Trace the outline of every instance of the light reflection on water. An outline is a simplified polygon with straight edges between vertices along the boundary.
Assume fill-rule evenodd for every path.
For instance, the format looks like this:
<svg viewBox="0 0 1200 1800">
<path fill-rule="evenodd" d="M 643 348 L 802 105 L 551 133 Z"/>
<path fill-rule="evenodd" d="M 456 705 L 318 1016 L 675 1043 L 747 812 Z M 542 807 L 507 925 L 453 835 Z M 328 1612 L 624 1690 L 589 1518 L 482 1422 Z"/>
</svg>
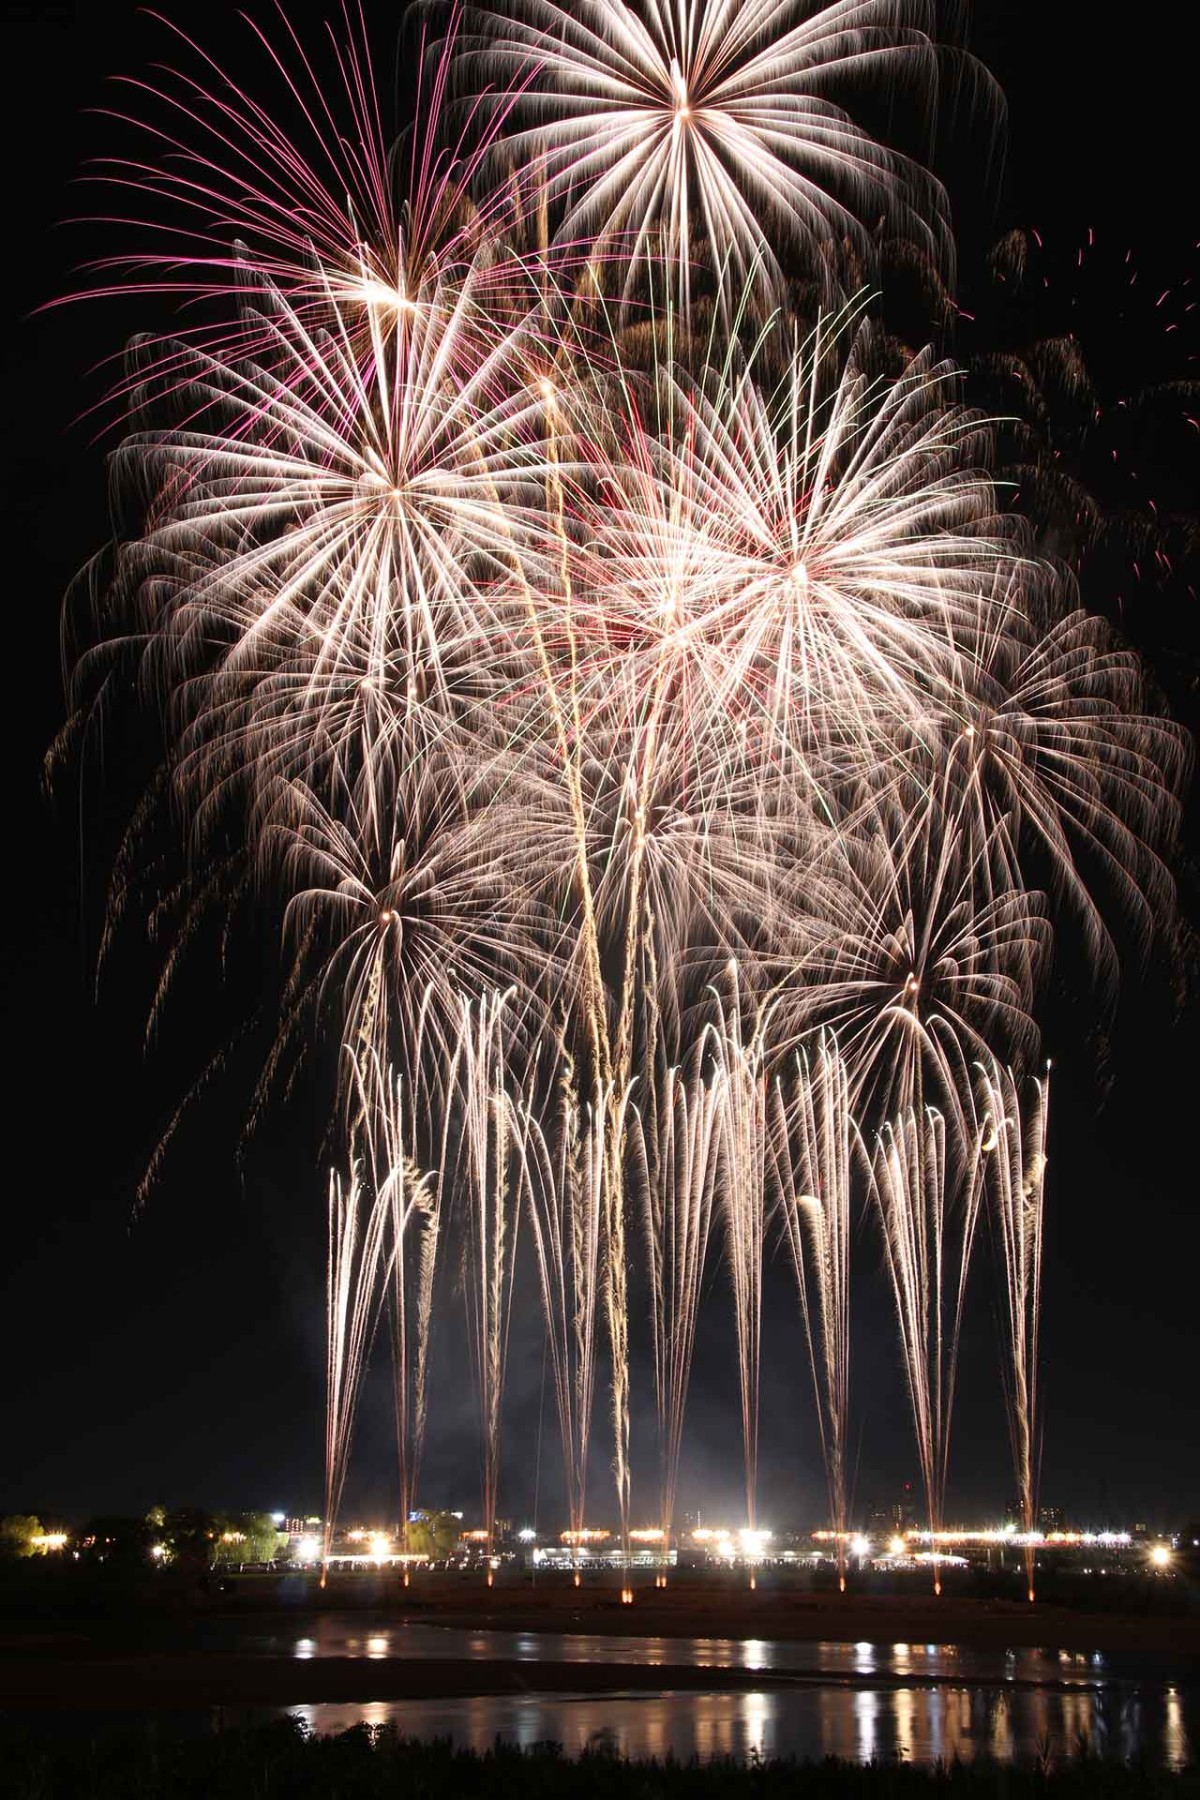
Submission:
<svg viewBox="0 0 1200 1800">
<path fill-rule="evenodd" d="M 305 1634 L 283 1639 L 239 1632 L 228 1647 L 242 1654 L 291 1654 L 297 1658 L 346 1657 L 476 1658 L 652 1666 L 667 1664 L 747 1670 L 753 1672 L 905 1677 L 948 1676 L 975 1681 L 1045 1680 L 1078 1685 L 1088 1691 L 1106 1675 L 1104 1659 L 1049 1649 L 973 1650 L 951 1645 L 818 1642 L 796 1643 L 751 1639 L 633 1637 L 599 1634 L 464 1629 L 414 1622 L 369 1627 L 351 1615 L 329 1614 L 306 1622 Z"/>
<path fill-rule="evenodd" d="M 815 1686 L 787 1692 L 630 1694 L 595 1696 L 526 1695 L 293 1707 L 288 1711 L 322 1734 L 361 1724 L 392 1724 L 404 1735 L 449 1738 L 466 1747 L 486 1750 L 498 1739 L 528 1748 L 551 1740 L 572 1754 L 591 1746 L 639 1757 L 819 1758 L 830 1755 L 849 1760 L 900 1759 L 924 1763 L 981 1756 L 1031 1758 L 1048 1748 L 1056 1759 L 1087 1751 L 1126 1758 L 1140 1756 L 1174 1769 L 1188 1764 L 1197 1727 L 1196 1699 L 1170 1687 L 1144 1697 L 1135 1692 L 941 1686 L 888 1688 Z"/>
</svg>

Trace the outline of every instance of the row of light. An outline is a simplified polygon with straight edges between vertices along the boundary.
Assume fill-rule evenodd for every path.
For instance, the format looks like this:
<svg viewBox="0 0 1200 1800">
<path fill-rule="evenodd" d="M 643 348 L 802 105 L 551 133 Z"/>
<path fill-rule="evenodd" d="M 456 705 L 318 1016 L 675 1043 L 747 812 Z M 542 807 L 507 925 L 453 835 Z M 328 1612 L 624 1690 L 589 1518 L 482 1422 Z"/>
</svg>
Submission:
<svg viewBox="0 0 1200 1800">
<path fill-rule="evenodd" d="M 963 1547 L 986 1545 L 1057 1548 L 1088 1547 L 1127 1549 L 1134 1543 L 1129 1532 L 1021 1532 L 1011 1525 L 1001 1530 L 944 1530 L 936 1533 L 926 1530 L 893 1535 L 887 1542 L 886 1553 L 890 1559 L 925 1557 L 935 1554 L 938 1546 Z M 872 1541 L 863 1535 L 826 1531 L 813 1532 L 814 1540 L 821 1543 L 836 1542 L 841 1536 L 849 1554 L 856 1559 L 865 1559 L 872 1554 Z M 1155 1568 L 1164 1569 L 1170 1566 L 1173 1554 L 1169 1545 L 1159 1542 L 1150 1547 L 1149 1560 Z M 930 1550 L 918 1553 L 913 1548 L 913 1543 L 930 1546 Z"/>
<path fill-rule="evenodd" d="M 949 1533 L 909 1533 L 920 1543 L 959 1545 L 979 1543 L 1095 1545 L 1101 1547 L 1128 1547 L 1132 1540 L 1126 1533 L 1081 1534 Z M 703 1528 L 691 1533 L 693 1541 L 708 1548 L 724 1560 L 765 1556 L 773 1533 L 744 1527 L 737 1531 Z M 350 1533 L 347 1541 L 366 1541 L 365 1559 L 381 1562 L 394 1555 L 392 1540 L 382 1534 Z M 297 1541 L 294 1552 L 299 1563 L 314 1564 L 322 1557 L 321 1539 L 307 1535 Z M 603 1529 L 561 1534 L 562 1541 L 581 1547 L 611 1539 L 612 1533 Z M 887 1540 L 886 1553 L 892 1560 L 930 1554 L 914 1551 L 909 1539 L 898 1534 Z M 856 1560 L 865 1560 L 872 1555 L 872 1541 L 865 1536 L 845 1534 L 847 1553 Z M 1148 1559 L 1155 1568 L 1166 1569 L 1173 1561 L 1170 1546 L 1160 1543 L 1151 1546 Z M 631 1543 L 662 1543 L 665 1535 L 660 1529 L 630 1532 Z M 48 1534 L 44 1542 L 36 1542 L 36 1549 L 59 1550 L 66 1544 L 66 1534 Z M 528 1528 L 517 1534 L 523 1542 L 532 1542 L 537 1534 Z M 166 1547 L 156 1543 L 150 1553 L 158 1560 L 166 1554 Z M 817 1540 L 832 1541 L 837 1533 L 814 1533 Z M 472 1540 L 484 1541 L 486 1533 L 465 1534 Z"/>
<path fill-rule="evenodd" d="M 1021 1532 L 1013 1524 L 997 1530 L 915 1530 L 889 1537 L 885 1554 L 892 1559 L 917 1557 L 916 1545 L 935 1547 L 1010 1546 L 1129 1548 L 1133 1541 L 1129 1532 Z M 735 1530 L 724 1528 L 697 1528 L 690 1534 L 692 1542 L 725 1559 L 761 1557 L 767 1553 L 773 1534 L 768 1530 L 745 1527 Z M 847 1554 L 859 1561 L 872 1556 L 873 1540 L 864 1534 L 823 1530 L 811 1534 L 819 1546 L 843 1541 Z M 365 1545 L 364 1556 L 381 1562 L 394 1555 L 393 1541 L 386 1533 L 357 1530 L 346 1533 L 346 1543 Z M 601 1527 L 559 1533 L 562 1544 L 580 1549 L 610 1542 L 614 1533 Z M 323 1547 L 320 1537 L 307 1534 L 296 1541 L 293 1554 L 302 1564 L 319 1561 Z M 629 1532 L 630 1543 L 661 1546 L 667 1539 L 662 1528 L 640 1528 Z M 40 1534 L 32 1543 L 40 1551 L 60 1550 L 67 1542 L 66 1533 Z M 1159 1542 L 1150 1547 L 1149 1559 L 1154 1568 L 1165 1569 L 1172 1563 L 1171 1547 Z M 466 1542 L 485 1543 L 488 1534 L 480 1529 L 461 1534 Z M 516 1534 L 521 1542 L 532 1545 L 538 1534 L 528 1526 Z M 161 1558 L 166 1548 L 156 1544 L 151 1553 Z"/>
</svg>

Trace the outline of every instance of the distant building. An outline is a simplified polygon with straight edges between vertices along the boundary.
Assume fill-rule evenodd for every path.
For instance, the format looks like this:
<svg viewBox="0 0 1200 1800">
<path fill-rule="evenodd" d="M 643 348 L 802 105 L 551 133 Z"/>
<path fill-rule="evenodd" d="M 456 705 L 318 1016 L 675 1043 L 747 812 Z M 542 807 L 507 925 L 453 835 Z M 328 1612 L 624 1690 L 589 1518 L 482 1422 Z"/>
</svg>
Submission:
<svg viewBox="0 0 1200 1800">
<path fill-rule="evenodd" d="M 1034 1522 L 1035 1529 L 1046 1535 L 1062 1532 L 1068 1529 L 1067 1509 L 1057 1506 L 1039 1506 Z M 1024 1530 L 1024 1521 L 1022 1507 L 1018 1501 L 1013 1500 L 1008 1503 L 1005 1510 L 1005 1523 L 1018 1530 Z"/>
<path fill-rule="evenodd" d="M 915 1482 L 908 1481 L 903 1484 L 899 1493 L 890 1503 L 874 1504 L 868 1509 L 866 1524 L 867 1534 L 873 1537 L 887 1538 L 914 1528 L 918 1525 L 918 1498 Z"/>
</svg>

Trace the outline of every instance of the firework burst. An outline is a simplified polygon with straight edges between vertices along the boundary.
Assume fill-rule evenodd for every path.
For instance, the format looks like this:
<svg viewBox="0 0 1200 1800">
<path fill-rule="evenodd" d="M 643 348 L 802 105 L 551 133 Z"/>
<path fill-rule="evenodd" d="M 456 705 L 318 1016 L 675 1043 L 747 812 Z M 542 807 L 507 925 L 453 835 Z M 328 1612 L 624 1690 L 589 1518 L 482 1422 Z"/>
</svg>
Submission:
<svg viewBox="0 0 1200 1800">
<path fill-rule="evenodd" d="M 95 604 L 72 676 L 81 717 L 110 710 L 130 671 L 161 707 L 166 763 L 122 848 L 115 911 L 149 888 L 155 930 L 184 915 L 164 962 L 169 983 L 203 909 L 274 908 L 289 961 L 283 1029 L 336 1047 L 335 1168 L 329 1197 L 327 1535 L 341 1504 L 362 1377 L 385 1302 L 392 1319 L 402 1504 L 411 1509 L 423 1442 L 435 1271 L 457 1233 L 477 1383 L 488 1560 L 499 1495 L 502 1400 L 521 1220 L 530 1225 L 576 1533 L 583 1529 L 598 1348 L 605 1327 L 621 1549 L 629 1554 L 635 1259 L 645 1249 L 659 1437 L 661 1530 L 669 1541 L 702 1282 L 715 1223 L 733 1286 L 749 1525 L 755 1525 L 763 1259 L 776 1204 L 800 1294 L 838 1545 L 847 1517 L 851 1186 L 861 1172 L 884 1243 L 932 1530 L 944 1514 L 957 1343 L 984 1196 L 1006 1271 L 1008 1394 L 1023 1507 L 1032 1517 L 1045 1096 L 1020 1109 L 1057 920 L 1075 924 L 1107 988 L 1116 976 L 1116 912 L 1143 943 L 1171 900 L 1166 863 L 1190 756 L 1186 738 L 1148 705 L 1136 661 L 1029 549 L 989 471 L 994 429 L 962 404 L 958 372 L 928 350 L 902 363 L 857 306 L 803 324 L 786 271 L 835 277 L 885 229 L 948 267 L 945 210 L 937 184 L 854 122 L 865 85 L 902 82 L 929 100 L 938 62 L 921 0 L 837 0 L 831 5 L 505 0 L 422 52 L 418 126 L 395 152 L 382 123 L 361 19 L 333 31 L 333 86 L 285 23 L 282 52 L 259 36 L 297 132 L 210 63 L 145 84 L 146 154 L 100 172 L 183 225 L 108 261 L 96 285 L 170 289 L 203 305 L 198 323 L 132 345 L 122 393 L 132 416 L 112 461 L 124 528 L 88 590 Z M 185 817 L 188 869 L 170 882 L 139 852 L 164 797 Z M 690 285 L 697 251 L 715 295 L 706 336 Z"/>
<path fill-rule="evenodd" d="M 699 6 L 676 0 L 588 0 L 571 8 L 549 0 L 507 0 L 503 6 L 470 12 L 464 58 L 471 83 L 482 93 L 491 82 L 513 115 L 507 146 L 514 157 L 535 159 L 565 241 L 585 240 L 620 256 L 627 291 L 650 264 L 665 263 L 686 303 L 693 254 L 730 273 L 735 285 L 753 277 L 772 292 L 783 273 L 772 245 L 789 241 L 829 272 L 829 250 L 847 239 L 863 248 L 880 219 L 892 230 L 917 237 L 941 262 L 950 261 L 946 200 L 938 183 L 911 161 L 877 143 L 847 109 L 864 87 L 908 85 L 926 104 L 936 87 L 937 66 L 927 5 L 846 0 L 822 7 L 708 0 Z"/>
</svg>

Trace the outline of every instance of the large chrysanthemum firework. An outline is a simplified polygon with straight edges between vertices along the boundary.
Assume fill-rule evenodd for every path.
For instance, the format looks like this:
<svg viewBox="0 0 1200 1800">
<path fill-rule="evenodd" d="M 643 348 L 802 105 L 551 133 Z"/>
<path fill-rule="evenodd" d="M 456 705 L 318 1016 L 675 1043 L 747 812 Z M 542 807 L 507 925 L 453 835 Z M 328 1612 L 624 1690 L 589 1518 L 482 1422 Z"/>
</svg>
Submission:
<svg viewBox="0 0 1200 1800">
<path fill-rule="evenodd" d="M 937 797 L 893 790 L 846 826 L 815 866 L 796 872 L 796 903 L 807 909 L 816 946 L 801 955 L 783 1009 L 798 1034 L 822 1024 L 836 1030 L 852 1075 L 856 1104 L 872 1117 L 928 1102 L 938 1106 L 961 1134 L 964 1097 L 970 1097 L 970 1066 L 990 1043 L 1027 1055 L 1037 1044 L 1032 1008 L 1051 945 L 1043 896 L 1007 886 L 995 892 L 991 871 L 1010 854 L 1005 821 L 980 845 L 939 812 Z"/>
<path fill-rule="evenodd" d="M 361 347 L 331 294 L 327 328 L 314 331 L 281 297 L 261 325 L 271 353 L 231 363 L 196 348 L 181 354 L 188 385 L 171 384 L 163 402 L 177 422 L 134 432 L 117 457 L 150 496 L 145 534 L 124 555 L 124 568 L 157 668 L 182 708 L 184 768 L 203 787 L 237 770 L 316 781 L 345 763 L 400 749 L 401 760 L 502 703 L 513 616 L 524 613 L 545 531 L 541 513 L 541 397 L 531 384 L 525 330 L 497 331 L 482 312 L 470 280 L 441 283 L 384 338 L 374 330 Z"/>
<path fill-rule="evenodd" d="M 614 510 L 616 585 L 644 642 L 647 669 L 668 667 L 677 695 L 685 695 L 701 778 L 713 799 L 739 775 L 753 774 L 762 798 L 779 786 L 832 813 L 836 788 L 865 770 L 889 766 L 934 728 L 935 709 L 961 690 L 960 662 L 975 657 L 1036 576 L 999 515 L 995 490 L 979 464 L 987 441 L 976 418 L 957 404 L 954 371 L 924 354 L 894 380 L 872 380 L 862 371 L 870 340 L 860 336 L 847 359 L 833 334 L 821 333 L 786 357 L 783 378 L 764 386 L 757 359 L 699 385 L 679 377 L 667 435 L 656 446 L 662 492 L 653 506 Z"/>
<path fill-rule="evenodd" d="M 467 803 L 459 790 L 456 771 L 428 755 L 412 782 L 398 781 L 378 763 L 356 796 L 344 793 L 329 803 L 298 782 L 279 787 L 260 821 L 264 864 L 288 896 L 286 922 L 302 968 L 309 971 L 318 1016 L 329 1018 L 364 1067 L 402 1069 L 411 1095 L 440 1099 L 458 1039 L 463 1002 L 519 982 L 522 1008 L 529 1009 L 554 963 L 549 939 L 527 897 L 513 887 L 495 845 L 487 802 L 478 792 Z"/>
<path fill-rule="evenodd" d="M 494 79 L 505 107 L 518 100 L 511 143 L 516 156 L 537 156 L 564 240 L 593 240 L 620 258 L 628 284 L 651 262 L 664 257 L 685 296 L 695 239 L 704 239 L 706 262 L 731 272 L 736 284 L 761 273 L 770 288 L 780 274 L 779 244 L 789 240 L 822 265 L 843 238 L 864 244 L 877 225 L 917 238 L 942 262 L 950 255 L 945 199 L 938 184 L 906 158 L 883 147 L 852 117 L 844 102 L 864 83 L 909 81 L 927 101 L 938 66 L 930 35 L 931 8 L 920 0 L 842 0 L 816 9 L 797 0 L 687 3 L 683 0 L 586 0 L 571 6 L 552 0 L 507 0 L 469 14 L 475 37 L 466 57 L 479 89 Z"/>
<path fill-rule="evenodd" d="M 1002 820 L 1007 822 L 1011 883 L 1042 879 L 1065 898 L 1082 924 L 1093 961 L 1112 993 L 1118 959 L 1100 899 L 1111 898 L 1144 945 L 1171 901 L 1171 880 L 1158 851 L 1173 840 L 1178 818 L 1180 785 L 1191 760 L 1187 735 L 1175 722 L 1145 711 L 1144 680 L 1135 656 L 1117 644 L 1104 622 L 1074 610 L 1039 632 L 1028 618 L 1010 616 L 978 656 L 965 664 L 948 731 L 946 815 L 976 843 L 984 843 Z"/>
</svg>

